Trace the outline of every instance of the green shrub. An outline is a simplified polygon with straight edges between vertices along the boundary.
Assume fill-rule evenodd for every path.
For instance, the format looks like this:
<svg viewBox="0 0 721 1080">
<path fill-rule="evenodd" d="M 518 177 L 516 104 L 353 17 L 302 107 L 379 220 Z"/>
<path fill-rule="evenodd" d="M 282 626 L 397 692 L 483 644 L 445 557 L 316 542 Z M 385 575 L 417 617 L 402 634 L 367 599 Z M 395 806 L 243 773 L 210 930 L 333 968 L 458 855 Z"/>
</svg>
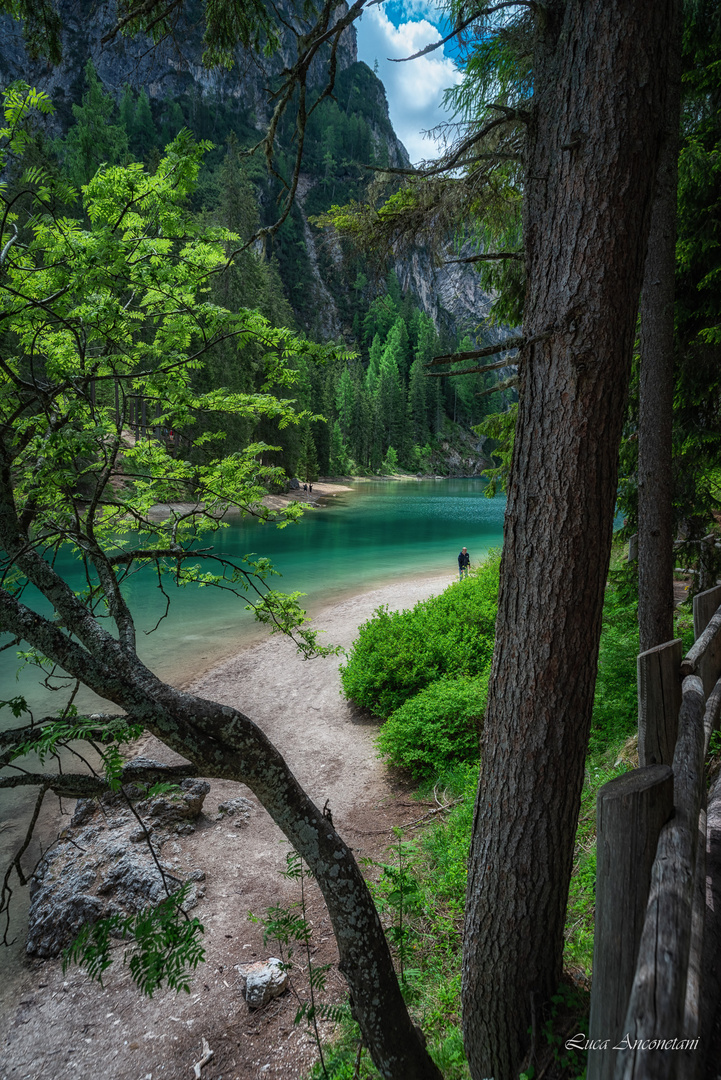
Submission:
<svg viewBox="0 0 721 1080">
<path fill-rule="evenodd" d="M 461 676 L 455 679 L 444 678 L 430 684 L 394 711 L 380 730 L 376 743 L 381 753 L 391 764 L 409 768 L 415 777 L 426 777 L 446 771 L 458 763 L 477 760 L 479 756 L 479 734 L 486 703 L 488 684 L 488 672 L 478 677 Z"/>
<path fill-rule="evenodd" d="M 387 608 L 379 608 L 372 618 L 361 626 L 347 663 L 340 668 L 343 691 L 346 697 L 385 718 L 425 687 L 444 676 L 478 676 L 487 670 L 493 651 L 500 555 L 494 553 L 467 579 L 449 586 L 442 594 L 419 603 L 411 610 L 390 613 Z"/>
</svg>

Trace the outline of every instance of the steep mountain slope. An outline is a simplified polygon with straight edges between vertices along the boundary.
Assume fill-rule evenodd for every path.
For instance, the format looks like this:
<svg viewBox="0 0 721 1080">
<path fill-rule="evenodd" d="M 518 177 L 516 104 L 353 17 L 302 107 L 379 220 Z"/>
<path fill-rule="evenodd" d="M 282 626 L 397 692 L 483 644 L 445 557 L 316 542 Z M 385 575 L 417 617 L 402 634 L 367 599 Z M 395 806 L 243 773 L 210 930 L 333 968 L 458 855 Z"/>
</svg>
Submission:
<svg viewBox="0 0 721 1080">
<path fill-rule="evenodd" d="M 200 136 L 221 144 L 232 130 L 243 144 L 254 141 L 269 117 L 268 87 L 295 55 L 293 35 L 287 31 L 278 54 L 264 62 L 238 47 L 234 69 L 207 69 L 202 62 L 202 12 L 200 3 L 179 21 L 173 38 L 154 47 L 148 39 L 120 37 L 103 46 L 101 39 L 115 19 L 115 3 L 98 5 L 91 0 L 61 0 L 63 60 L 56 68 L 28 59 L 19 25 L 7 16 L 0 18 L 0 79 L 3 85 L 20 78 L 48 92 L 56 105 L 55 130 L 59 134 L 73 122 L 72 105 L 80 102 L 85 86 L 85 64 L 90 57 L 104 89 L 119 102 L 126 86 L 147 93 L 155 122 L 173 134 L 173 120 L 187 124 Z M 358 60 L 355 27 L 350 27 L 342 36 L 338 52 L 338 71 L 334 102 L 326 102 L 308 131 L 303 170 L 296 209 L 273 246 L 286 291 L 300 323 L 315 336 L 352 339 L 352 311 L 348 299 L 362 262 L 323 237 L 307 219 L 361 192 L 368 174 L 363 165 L 402 167 L 410 161 L 390 122 L 384 87 L 371 70 Z M 477 276 L 470 267 L 436 267 L 421 246 L 394 266 L 403 290 L 412 292 L 422 309 L 452 338 L 474 330 L 487 314 L 491 299 L 479 288 Z M 256 180 L 263 219 L 271 221 L 279 189 L 258 171 Z M 310 85 L 318 90 L 325 84 L 327 72 L 321 57 L 310 71 Z M 293 132 L 281 128 L 280 142 L 289 148 Z"/>
</svg>

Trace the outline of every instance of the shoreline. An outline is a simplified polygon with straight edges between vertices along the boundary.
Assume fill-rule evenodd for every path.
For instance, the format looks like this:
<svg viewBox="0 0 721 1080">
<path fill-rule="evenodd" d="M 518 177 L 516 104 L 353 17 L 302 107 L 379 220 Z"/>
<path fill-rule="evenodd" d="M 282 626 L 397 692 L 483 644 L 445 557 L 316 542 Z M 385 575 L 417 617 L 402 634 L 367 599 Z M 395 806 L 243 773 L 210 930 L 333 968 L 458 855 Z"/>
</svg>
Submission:
<svg viewBox="0 0 721 1080">
<path fill-rule="evenodd" d="M 335 608 L 356 601 L 360 603 L 371 593 L 379 593 L 395 589 L 412 595 L 413 585 L 424 586 L 430 583 L 441 582 L 443 589 L 457 580 L 457 573 L 449 571 L 447 575 L 439 567 L 418 573 L 401 574 L 393 577 L 380 577 L 361 588 L 354 586 L 332 588 L 307 606 L 306 610 L 318 630 L 324 630 L 320 621 L 326 612 L 331 616 Z M 180 677 L 171 677 L 173 673 L 165 680 L 182 690 L 188 690 L 195 683 L 208 677 L 217 669 L 223 667 L 248 650 L 271 643 L 273 638 L 282 639 L 280 634 L 273 635 L 264 627 L 253 620 L 244 635 L 226 649 L 212 657 L 202 658 L 203 664 L 188 671 L 188 657 L 184 662 L 184 674 Z"/>
<path fill-rule="evenodd" d="M 351 476 L 323 477 L 313 483 L 313 492 L 303 491 L 302 487 L 278 493 L 269 493 L 262 498 L 261 504 L 269 510 L 280 510 L 292 503 L 302 503 L 308 509 L 332 506 L 330 500 L 340 494 L 351 493 L 357 490 L 357 486 L 369 483 L 417 482 L 428 481 L 444 481 L 466 479 L 481 480 L 480 476 L 445 476 L 438 474 L 383 474 L 376 476 Z M 185 513 L 197 506 L 191 502 L 155 503 L 148 512 L 149 519 L 161 522 L 173 509 Z M 223 517 L 234 517 L 240 514 L 239 508 L 232 506 L 226 511 Z"/>
<path fill-rule="evenodd" d="M 63 973 L 60 959 L 38 961 L 25 955 L 23 919 L 15 921 L 16 942 L 7 957 L 6 975 L 0 994 L 5 1064 L 8 1075 L 53 1076 L 54 1080 L 94 1080 L 101 1073 L 117 1080 L 134 1080 L 149 1073 L 161 1080 L 192 1071 L 202 1034 L 208 1039 L 224 1076 L 256 1077 L 259 1064 L 272 1063 L 278 1080 L 293 1080 L 313 1062 L 312 1049 L 292 1024 L 295 1007 L 290 996 L 281 999 L 261 1033 L 244 1000 L 238 965 L 269 956 L 260 927 L 243 918 L 248 909 L 260 913 L 271 903 L 294 903 L 293 889 L 278 875 L 285 867 L 286 840 L 252 793 L 240 783 L 213 779 L 203 812 L 192 833 L 174 838 L 163 850 L 164 859 L 202 872 L 206 894 L 196 912 L 205 926 L 206 963 L 192 976 L 190 996 L 160 990 L 149 1002 L 131 985 L 127 972 L 110 970 L 101 990 L 74 967 Z M 239 649 L 223 660 L 216 657 L 206 673 L 188 678 L 195 693 L 241 710 L 263 729 L 317 805 L 331 805 L 340 830 L 359 857 L 379 858 L 392 836 L 392 828 L 408 818 L 407 788 L 379 760 L 373 739 L 378 725 L 340 696 L 339 656 L 303 662 L 289 639 L 278 635 Z M 353 592 L 317 606 L 317 615 L 328 627 L 330 638 L 348 649 L 361 626 L 381 603 L 393 609 L 407 608 L 445 588 L 456 577 L 450 573 L 409 577 Z M 324 906 L 314 894 L 309 896 L 321 962 L 333 965 L 338 959 Z M 249 824 L 234 827 L 218 811 L 219 804 L 240 795 L 251 803 Z M 162 761 L 173 753 L 151 736 L 145 735 L 142 753 Z M 342 994 L 343 982 L 333 966 L 328 978 L 334 993 Z M 48 804 L 46 811 L 57 819 L 57 806 Z"/>
</svg>

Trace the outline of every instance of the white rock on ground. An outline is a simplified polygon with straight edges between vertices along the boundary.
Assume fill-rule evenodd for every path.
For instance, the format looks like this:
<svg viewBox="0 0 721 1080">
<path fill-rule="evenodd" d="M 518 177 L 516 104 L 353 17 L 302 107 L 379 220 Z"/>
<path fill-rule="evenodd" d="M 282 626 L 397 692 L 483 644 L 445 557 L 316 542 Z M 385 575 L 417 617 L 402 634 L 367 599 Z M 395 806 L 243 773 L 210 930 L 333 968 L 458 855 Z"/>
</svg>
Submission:
<svg viewBox="0 0 721 1080">
<path fill-rule="evenodd" d="M 279 996 L 288 988 L 289 980 L 288 972 L 284 969 L 280 959 L 272 957 L 264 962 L 258 962 L 247 965 L 238 965 L 246 981 L 245 990 L 245 997 L 249 1007 L 255 1009 L 261 1008 L 274 998 Z"/>
</svg>

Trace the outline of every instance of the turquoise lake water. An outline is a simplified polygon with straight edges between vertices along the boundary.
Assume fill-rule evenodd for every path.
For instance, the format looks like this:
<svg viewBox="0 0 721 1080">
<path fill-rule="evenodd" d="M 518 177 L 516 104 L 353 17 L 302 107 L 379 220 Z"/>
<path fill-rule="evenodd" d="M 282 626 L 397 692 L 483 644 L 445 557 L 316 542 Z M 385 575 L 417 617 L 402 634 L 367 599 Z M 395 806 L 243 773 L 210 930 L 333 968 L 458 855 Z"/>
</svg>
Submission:
<svg viewBox="0 0 721 1080">
<path fill-rule="evenodd" d="M 457 572 L 457 554 L 465 544 L 474 563 L 501 544 L 505 497 L 485 498 L 483 481 L 469 479 L 436 481 L 362 482 L 328 500 L 326 506 L 307 512 L 298 524 L 281 529 L 251 521 L 235 520 L 214 539 L 215 546 L 227 554 L 244 555 L 252 552 L 268 557 L 283 576 L 272 579 L 273 587 L 289 592 L 298 590 L 307 594 L 304 604 L 311 613 L 338 599 L 397 579 Z M 171 681 L 183 681 L 252 640 L 267 634 L 244 609 L 244 601 L 214 589 L 169 589 L 172 602 L 169 616 L 153 634 L 145 635 L 164 610 L 164 601 L 151 572 L 141 572 L 130 579 L 125 590 L 136 618 L 141 658 L 160 676 Z M 23 693 L 35 710 L 54 711 L 60 702 L 39 686 L 36 672 L 25 671 L 16 682 L 17 661 L 12 652 L 0 653 L 0 698 Z M 76 700 L 81 708 L 91 708 L 95 700 L 88 692 Z M 16 722 L 2 709 L 0 725 L 11 726 Z M 63 569 L 72 576 L 78 564 L 69 559 Z"/>
<path fill-rule="evenodd" d="M 489 549 L 501 546 L 505 496 L 485 499 L 481 480 L 452 480 L 446 481 L 364 482 L 329 499 L 326 506 L 306 513 L 299 524 L 282 529 L 237 519 L 219 533 L 215 544 L 228 554 L 243 555 L 252 552 L 269 557 L 283 576 L 272 579 L 275 588 L 306 593 L 305 605 L 311 614 L 336 601 L 394 580 L 446 574 L 457 576 L 457 554 L 466 545 L 475 564 Z M 251 641 L 268 635 L 244 609 L 244 601 L 213 589 L 171 589 L 171 612 L 155 633 L 145 636 L 163 611 L 164 602 L 152 574 L 146 571 L 131 578 L 126 591 L 136 618 L 140 656 L 160 677 L 182 684 Z M 38 718 L 59 708 L 61 695 L 42 689 L 36 669 L 26 668 L 17 680 L 18 661 L 13 649 L 0 653 L 0 699 L 23 694 Z M 23 835 L 36 791 L 19 788 L 0 792 L 0 817 L 5 829 L 0 835 L 0 865 L 5 866 Z M 28 900 L 26 891 L 20 889 L 14 917 L 19 939 L 7 960 L 7 977 L 22 970 L 22 927 Z M 48 799 L 39 824 L 39 836 L 46 844 L 54 839 L 57 828 L 57 802 Z M 82 711 L 102 705 L 90 692 L 82 690 L 75 701 Z M 68 557 L 61 570 L 80 588 L 79 564 Z M 6 728 L 23 723 L 4 709 L 0 711 L 0 726 Z M 27 866 L 32 866 L 38 854 L 36 841 L 26 855 Z M 38 610 L 43 610 L 43 599 L 38 598 Z"/>
</svg>

